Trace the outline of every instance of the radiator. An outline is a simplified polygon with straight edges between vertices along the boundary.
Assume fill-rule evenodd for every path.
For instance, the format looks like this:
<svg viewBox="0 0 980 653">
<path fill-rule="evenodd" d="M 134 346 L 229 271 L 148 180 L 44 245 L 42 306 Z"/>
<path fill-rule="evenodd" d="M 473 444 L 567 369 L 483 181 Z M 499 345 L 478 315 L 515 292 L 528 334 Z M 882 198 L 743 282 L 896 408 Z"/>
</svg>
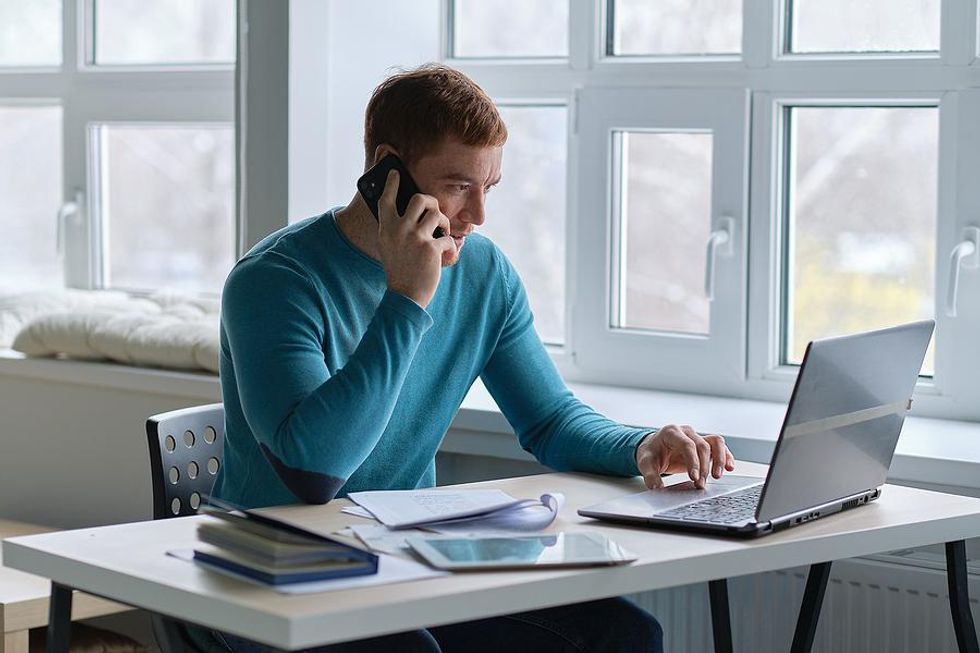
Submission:
<svg viewBox="0 0 980 653">
<path fill-rule="evenodd" d="M 835 562 L 825 597 L 813 650 L 822 653 L 956 653 L 957 649 L 950 614 L 942 553 L 906 551 L 881 556 Z M 789 650 L 804 589 L 807 568 L 799 568 L 735 578 L 728 581 L 734 648 L 736 652 L 769 653 Z M 665 630 L 666 650 L 672 653 L 709 653 L 713 650 L 706 584 L 634 595 L 630 597 L 657 617 Z M 980 624 L 980 609 L 976 600 L 980 595 L 980 566 L 970 561 L 970 595 L 975 620 Z"/>
</svg>

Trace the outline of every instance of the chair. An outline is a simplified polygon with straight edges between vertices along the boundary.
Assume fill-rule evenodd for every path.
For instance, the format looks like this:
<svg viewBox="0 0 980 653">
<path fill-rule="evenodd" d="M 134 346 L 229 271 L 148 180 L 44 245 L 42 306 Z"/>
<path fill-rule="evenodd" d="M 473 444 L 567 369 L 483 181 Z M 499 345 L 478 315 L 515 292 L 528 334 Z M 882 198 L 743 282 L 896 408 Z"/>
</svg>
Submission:
<svg viewBox="0 0 980 653">
<path fill-rule="evenodd" d="M 224 411 L 222 403 L 177 410 L 152 416 L 146 422 L 153 492 L 153 519 L 159 519 L 196 514 L 201 502 L 201 496 L 210 492 L 221 464 L 224 440 Z"/>
<path fill-rule="evenodd" d="M 225 428 L 223 405 L 219 403 L 182 409 L 151 416 L 146 423 L 153 497 L 153 519 L 162 519 L 196 514 L 203 495 L 210 493 L 222 461 Z M 184 623 L 159 614 L 152 614 L 151 618 L 154 636 L 163 653 L 207 653 L 191 637 Z M 216 643 L 212 649 L 225 650 Z"/>
</svg>

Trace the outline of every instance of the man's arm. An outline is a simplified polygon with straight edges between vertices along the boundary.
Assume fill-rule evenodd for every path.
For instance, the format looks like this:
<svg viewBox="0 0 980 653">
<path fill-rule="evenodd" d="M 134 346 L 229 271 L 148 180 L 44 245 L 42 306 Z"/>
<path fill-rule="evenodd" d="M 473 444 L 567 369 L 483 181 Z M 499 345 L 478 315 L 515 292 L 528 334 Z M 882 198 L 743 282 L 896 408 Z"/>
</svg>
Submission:
<svg viewBox="0 0 980 653">
<path fill-rule="evenodd" d="M 517 274 L 506 260 L 502 259 L 504 276 L 508 283 L 510 309 L 502 335 L 482 375 L 483 381 L 517 434 L 523 448 L 533 454 L 544 464 L 557 470 L 576 470 L 627 476 L 642 474 L 648 488 L 662 487 L 659 474 L 686 471 L 697 486 L 703 487 L 709 470 L 717 479 L 725 470 L 732 471 L 734 460 L 720 435 L 701 436 L 688 426 L 668 425 L 656 430 L 626 427 L 604 417 L 575 398 L 565 385 L 533 327 L 533 319 L 524 289 Z"/>
<path fill-rule="evenodd" d="M 509 312 L 499 340 L 481 376 L 485 384 L 518 436 L 521 446 L 544 464 L 559 471 L 574 470 L 627 476 L 638 475 L 635 453 L 638 444 L 651 430 L 626 427 L 606 418 L 574 397 L 563 381 L 533 327 L 533 319 L 524 289 L 516 273 L 503 256 L 498 254 L 509 297 Z"/>
<path fill-rule="evenodd" d="M 331 372 L 325 363 L 324 349 L 332 344 L 325 341 L 323 307 L 313 282 L 286 257 L 267 253 L 261 261 L 245 260 L 231 273 L 223 294 L 222 323 L 234 365 L 235 379 L 222 378 L 222 384 L 235 383 L 244 415 L 263 452 L 289 490 L 304 502 L 319 503 L 329 501 L 372 451 L 386 427 L 405 378 L 423 334 L 432 324 L 429 314 L 411 300 L 391 290 L 385 293 L 358 345 L 341 369 Z"/>
</svg>

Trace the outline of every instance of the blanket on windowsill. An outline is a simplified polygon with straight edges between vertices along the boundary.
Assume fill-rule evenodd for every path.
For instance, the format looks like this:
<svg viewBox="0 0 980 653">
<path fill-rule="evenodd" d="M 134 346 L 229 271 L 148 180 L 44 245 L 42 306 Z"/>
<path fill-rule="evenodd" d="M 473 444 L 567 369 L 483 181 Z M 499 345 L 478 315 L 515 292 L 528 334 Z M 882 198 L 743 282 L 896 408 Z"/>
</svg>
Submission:
<svg viewBox="0 0 980 653">
<path fill-rule="evenodd" d="M 82 360 L 108 360 L 124 364 L 153 366 L 173 369 L 218 372 L 218 299 L 196 297 L 172 291 L 163 291 L 144 298 L 113 291 L 51 290 L 0 294 L 0 345 L 33 357 L 63 356 Z"/>
</svg>

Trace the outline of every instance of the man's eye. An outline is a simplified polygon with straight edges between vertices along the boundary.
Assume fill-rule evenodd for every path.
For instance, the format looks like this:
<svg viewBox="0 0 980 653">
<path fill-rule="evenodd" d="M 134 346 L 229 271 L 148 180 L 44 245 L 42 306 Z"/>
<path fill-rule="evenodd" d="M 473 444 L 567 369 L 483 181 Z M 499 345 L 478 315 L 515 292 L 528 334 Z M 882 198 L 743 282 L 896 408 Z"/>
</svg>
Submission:
<svg viewBox="0 0 980 653">
<path fill-rule="evenodd" d="M 453 190 L 460 193 L 465 192 L 469 189 L 469 185 L 465 184 L 458 184 L 453 186 Z"/>
</svg>

